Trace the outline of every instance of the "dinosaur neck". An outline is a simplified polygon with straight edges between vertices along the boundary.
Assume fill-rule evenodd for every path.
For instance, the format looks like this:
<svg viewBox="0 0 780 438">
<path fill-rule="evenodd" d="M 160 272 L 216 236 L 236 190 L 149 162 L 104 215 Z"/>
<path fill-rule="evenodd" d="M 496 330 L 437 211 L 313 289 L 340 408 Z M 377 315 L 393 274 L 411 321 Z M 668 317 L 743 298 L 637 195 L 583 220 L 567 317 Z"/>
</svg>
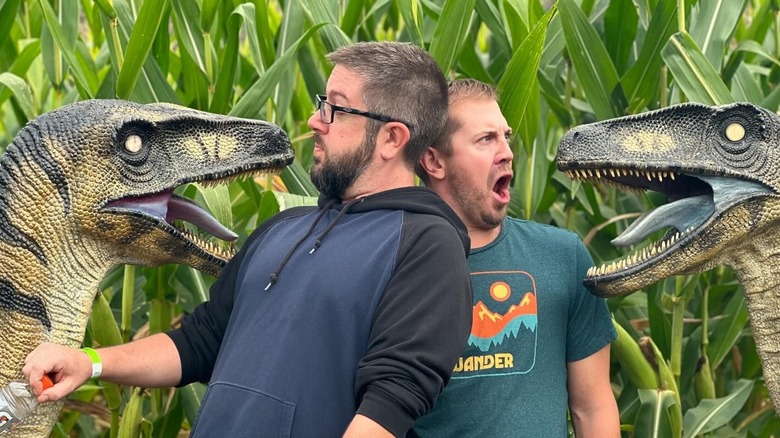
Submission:
<svg viewBox="0 0 780 438">
<path fill-rule="evenodd" d="M 777 304 L 780 300 L 780 273 L 777 268 L 780 263 L 780 236 L 771 234 L 759 236 L 753 239 L 731 257 L 731 265 L 735 270 L 743 286 L 750 317 L 750 322 L 757 350 L 761 358 L 764 378 L 775 406 L 780 406 L 780 346 L 780 326 L 777 322 L 778 309 Z"/>
</svg>

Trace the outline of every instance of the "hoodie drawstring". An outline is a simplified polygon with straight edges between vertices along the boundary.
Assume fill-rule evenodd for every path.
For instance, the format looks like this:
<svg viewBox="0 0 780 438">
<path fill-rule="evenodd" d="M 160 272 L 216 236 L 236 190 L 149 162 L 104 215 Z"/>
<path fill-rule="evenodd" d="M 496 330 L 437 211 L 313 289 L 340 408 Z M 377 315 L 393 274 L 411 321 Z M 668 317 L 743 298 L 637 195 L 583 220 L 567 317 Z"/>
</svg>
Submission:
<svg viewBox="0 0 780 438">
<path fill-rule="evenodd" d="M 277 267 L 275 271 L 270 274 L 270 281 L 264 290 L 266 291 L 276 282 L 281 271 L 297 248 L 309 237 L 320 220 L 337 201 L 337 199 L 332 199 L 327 202 L 314 220 L 312 224 L 305 234 L 293 245 Z"/>
<path fill-rule="evenodd" d="M 339 212 L 336 217 L 328 226 L 323 233 L 320 234 L 315 240 L 313 248 L 310 250 L 309 254 L 314 253 L 321 245 L 322 240 L 324 240 L 325 236 L 332 230 L 344 214 L 348 212 L 352 206 L 363 201 L 363 198 L 357 198 L 344 205 L 344 206 Z"/>
</svg>

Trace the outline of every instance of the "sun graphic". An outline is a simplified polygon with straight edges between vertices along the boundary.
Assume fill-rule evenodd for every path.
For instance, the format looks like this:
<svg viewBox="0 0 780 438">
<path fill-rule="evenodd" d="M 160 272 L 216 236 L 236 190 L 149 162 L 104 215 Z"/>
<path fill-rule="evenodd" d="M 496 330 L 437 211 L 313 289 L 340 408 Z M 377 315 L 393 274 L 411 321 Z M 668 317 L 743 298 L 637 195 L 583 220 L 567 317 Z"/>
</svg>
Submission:
<svg viewBox="0 0 780 438">
<path fill-rule="evenodd" d="M 504 282 L 499 281 L 492 284 L 490 288 L 490 295 L 495 301 L 502 302 L 508 299 L 511 295 L 511 288 L 508 284 Z"/>
</svg>

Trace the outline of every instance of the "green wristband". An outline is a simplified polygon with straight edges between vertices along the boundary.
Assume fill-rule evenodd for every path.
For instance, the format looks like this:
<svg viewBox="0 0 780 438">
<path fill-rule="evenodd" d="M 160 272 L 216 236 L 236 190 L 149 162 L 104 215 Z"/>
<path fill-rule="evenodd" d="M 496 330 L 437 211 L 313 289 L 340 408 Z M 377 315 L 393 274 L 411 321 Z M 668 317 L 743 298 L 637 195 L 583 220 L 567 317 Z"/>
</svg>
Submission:
<svg viewBox="0 0 780 438">
<path fill-rule="evenodd" d="M 95 350 L 91 348 L 81 348 L 81 352 L 82 351 L 87 354 L 87 356 L 91 359 L 92 363 L 92 373 L 91 378 L 98 378 L 102 373 L 103 368 L 101 358 Z"/>
</svg>

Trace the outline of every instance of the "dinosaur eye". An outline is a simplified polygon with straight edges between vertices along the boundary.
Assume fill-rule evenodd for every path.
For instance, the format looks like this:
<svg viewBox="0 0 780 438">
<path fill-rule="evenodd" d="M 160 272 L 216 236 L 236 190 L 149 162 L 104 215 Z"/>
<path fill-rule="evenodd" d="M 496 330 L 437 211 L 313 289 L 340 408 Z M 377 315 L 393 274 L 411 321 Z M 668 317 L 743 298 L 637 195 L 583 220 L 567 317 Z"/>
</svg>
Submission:
<svg viewBox="0 0 780 438">
<path fill-rule="evenodd" d="M 125 139 L 124 143 L 124 147 L 126 151 L 132 154 L 136 154 L 140 152 L 143 145 L 142 139 L 139 135 L 131 134 Z"/>
<path fill-rule="evenodd" d="M 745 128 L 742 124 L 734 122 L 728 125 L 725 130 L 725 135 L 727 139 L 733 142 L 738 142 L 744 139 L 746 133 Z"/>
</svg>

